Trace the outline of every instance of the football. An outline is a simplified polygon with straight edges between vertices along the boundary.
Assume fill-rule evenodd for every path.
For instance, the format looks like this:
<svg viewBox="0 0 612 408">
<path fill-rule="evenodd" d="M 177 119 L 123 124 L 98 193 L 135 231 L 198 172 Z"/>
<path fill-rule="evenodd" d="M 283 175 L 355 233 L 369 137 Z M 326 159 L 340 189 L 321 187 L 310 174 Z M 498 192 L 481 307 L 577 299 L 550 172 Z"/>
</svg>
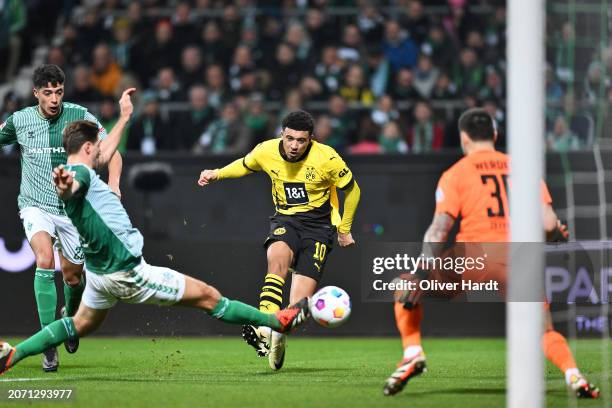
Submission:
<svg viewBox="0 0 612 408">
<path fill-rule="evenodd" d="M 326 286 L 317 291 L 310 299 L 310 308 L 311 314 L 314 320 L 324 327 L 333 328 L 340 326 L 349 318 L 351 311 L 351 301 L 347 292 L 340 288 L 335 286 Z"/>
</svg>

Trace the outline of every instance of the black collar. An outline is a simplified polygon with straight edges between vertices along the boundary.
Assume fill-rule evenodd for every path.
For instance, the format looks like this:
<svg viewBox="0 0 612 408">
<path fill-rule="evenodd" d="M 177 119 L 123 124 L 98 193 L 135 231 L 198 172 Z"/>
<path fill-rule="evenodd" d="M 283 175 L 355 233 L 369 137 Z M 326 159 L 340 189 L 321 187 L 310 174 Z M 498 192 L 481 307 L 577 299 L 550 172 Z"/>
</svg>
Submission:
<svg viewBox="0 0 612 408">
<path fill-rule="evenodd" d="M 282 146 L 282 138 L 279 143 L 279 153 L 284 160 L 288 162 L 294 163 L 302 161 L 307 157 L 312 147 L 314 141 L 311 139 L 307 148 L 299 159 L 293 161 L 288 159 L 286 155 Z"/>
</svg>

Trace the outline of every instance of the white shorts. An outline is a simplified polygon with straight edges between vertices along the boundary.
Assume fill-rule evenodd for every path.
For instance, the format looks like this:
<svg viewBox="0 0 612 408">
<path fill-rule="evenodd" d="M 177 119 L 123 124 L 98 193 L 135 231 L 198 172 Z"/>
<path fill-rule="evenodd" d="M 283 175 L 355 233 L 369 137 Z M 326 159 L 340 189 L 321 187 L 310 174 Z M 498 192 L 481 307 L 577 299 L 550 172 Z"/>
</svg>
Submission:
<svg viewBox="0 0 612 408">
<path fill-rule="evenodd" d="M 106 274 L 97 274 L 86 269 L 86 285 L 81 301 L 88 307 L 94 309 L 108 309 L 114 306 L 118 300 L 128 303 L 167 305 L 172 305 L 182 299 L 185 289 L 185 276 L 177 271 L 168 268 L 149 265 L 143 259 L 140 265 L 129 271 Z"/>
<path fill-rule="evenodd" d="M 35 207 L 28 207 L 20 210 L 20 215 L 27 238 L 29 242 L 35 234 L 41 231 L 47 232 L 52 238 L 55 247 L 62 252 L 63 256 L 71 263 L 81 265 L 85 260 L 80 236 L 76 228 L 67 216 L 58 215 L 52 214 Z"/>
</svg>

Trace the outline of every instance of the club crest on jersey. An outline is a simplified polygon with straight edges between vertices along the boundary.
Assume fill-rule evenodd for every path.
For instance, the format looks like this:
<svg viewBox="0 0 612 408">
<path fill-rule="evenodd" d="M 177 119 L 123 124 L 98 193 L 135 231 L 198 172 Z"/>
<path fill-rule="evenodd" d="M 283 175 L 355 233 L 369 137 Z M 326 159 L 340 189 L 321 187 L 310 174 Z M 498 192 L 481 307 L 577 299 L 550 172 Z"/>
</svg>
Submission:
<svg viewBox="0 0 612 408">
<path fill-rule="evenodd" d="M 283 227 L 279 227 L 274 230 L 273 235 L 278 235 L 276 236 L 282 235 L 286 233 L 286 229 Z"/>
<path fill-rule="evenodd" d="M 307 167 L 305 175 L 306 181 L 314 181 L 316 178 L 316 173 L 314 167 Z"/>
</svg>

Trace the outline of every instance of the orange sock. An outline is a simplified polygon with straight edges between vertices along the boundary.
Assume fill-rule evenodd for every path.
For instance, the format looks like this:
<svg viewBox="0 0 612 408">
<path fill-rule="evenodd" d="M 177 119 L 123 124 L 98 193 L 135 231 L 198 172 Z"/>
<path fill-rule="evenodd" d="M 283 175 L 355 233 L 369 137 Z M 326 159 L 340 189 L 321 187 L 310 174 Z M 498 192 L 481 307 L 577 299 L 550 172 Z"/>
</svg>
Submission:
<svg viewBox="0 0 612 408">
<path fill-rule="evenodd" d="M 395 302 L 394 307 L 396 321 L 397 327 L 401 335 L 403 348 L 405 349 L 409 346 L 421 346 L 421 341 L 420 324 L 423 312 L 421 304 L 418 304 L 410 310 L 403 307 L 403 303 Z"/>
<path fill-rule="evenodd" d="M 549 330 L 544 333 L 542 340 L 542 344 L 546 358 L 556 366 L 564 373 L 569 369 L 577 367 L 572 353 L 564 336 L 553 330 Z"/>
</svg>

